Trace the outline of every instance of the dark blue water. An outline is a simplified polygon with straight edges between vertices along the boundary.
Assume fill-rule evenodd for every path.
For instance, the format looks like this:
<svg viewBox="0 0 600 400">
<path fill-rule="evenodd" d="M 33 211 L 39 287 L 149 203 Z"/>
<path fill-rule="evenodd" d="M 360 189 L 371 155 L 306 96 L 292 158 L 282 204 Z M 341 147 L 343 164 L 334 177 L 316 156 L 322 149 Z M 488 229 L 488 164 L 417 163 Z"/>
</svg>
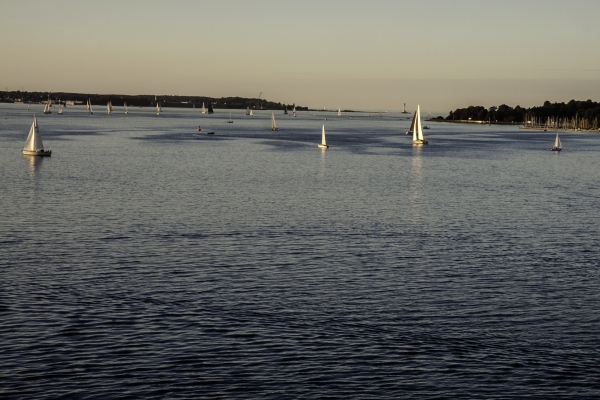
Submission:
<svg viewBox="0 0 600 400">
<path fill-rule="evenodd" d="M 554 132 L 524 132 L 512 127 L 430 124 L 428 147 L 414 147 L 405 132 L 411 122 L 399 114 L 367 115 L 300 114 L 295 118 L 277 114 L 279 132 L 270 132 L 270 112 L 257 112 L 253 118 L 235 110 L 232 124 L 225 124 L 229 112 L 201 115 L 199 110 L 165 110 L 159 118 L 149 109 L 132 108 L 129 115 L 86 114 L 81 107 L 68 107 L 63 115 L 37 116 L 45 146 L 53 148 L 52 158 L 36 159 L 20 155 L 33 117 L 24 105 L 0 105 L 0 398 L 376 398 L 600 398 L 600 246 L 600 134 L 561 133 L 564 150 L 559 154 L 548 151 L 554 140 Z M 330 147 L 326 152 L 316 148 L 324 122 Z"/>
</svg>

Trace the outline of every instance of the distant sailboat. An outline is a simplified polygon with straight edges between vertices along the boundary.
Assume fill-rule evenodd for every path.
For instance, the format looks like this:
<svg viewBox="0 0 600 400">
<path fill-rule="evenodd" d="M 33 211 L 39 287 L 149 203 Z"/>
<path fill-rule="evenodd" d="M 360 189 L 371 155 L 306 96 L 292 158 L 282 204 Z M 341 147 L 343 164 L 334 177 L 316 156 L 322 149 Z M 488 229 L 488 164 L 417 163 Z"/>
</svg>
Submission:
<svg viewBox="0 0 600 400">
<path fill-rule="evenodd" d="M 51 102 L 49 98 L 49 96 L 47 102 L 43 111 L 44 114 L 51 114 L 50 106 Z"/>
<path fill-rule="evenodd" d="M 204 102 L 202 104 L 202 114 L 205 114 L 206 112 L 206 110 Z"/>
<path fill-rule="evenodd" d="M 253 112 L 251 109 L 249 115 L 252 116 L 253 116 Z"/>
<path fill-rule="evenodd" d="M 555 141 L 553 147 L 549 150 L 554 151 L 561 151 L 562 149 L 562 145 L 559 138 L 558 133 L 556 135 Z"/>
<path fill-rule="evenodd" d="M 404 102 L 403 105 L 403 109 L 402 113 L 404 114 L 408 114 L 409 112 L 406 111 L 406 106 Z"/>
<path fill-rule="evenodd" d="M 61 103 L 59 103 L 59 108 L 57 114 L 59 115 L 63 115 L 63 108 Z"/>
<path fill-rule="evenodd" d="M 233 123 L 233 121 L 231 117 L 231 112 L 229 112 L 229 120 L 226 121 L 226 123 Z"/>
<path fill-rule="evenodd" d="M 250 114 L 251 116 L 250 108 L 248 104 L 246 110 L 245 115 L 249 116 Z"/>
<path fill-rule="evenodd" d="M 156 115 L 160 115 L 162 110 L 159 102 L 157 102 L 156 105 Z"/>
<path fill-rule="evenodd" d="M 340 116 L 341 116 L 341 108 L 338 108 L 338 110 L 337 115 Z"/>
<path fill-rule="evenodd" d="M 318 145 L 319 148 L 326 149 L 329 147 L 326 143 L 325 129 L 323 124 L 322 131 L 322 139 L 321 144 Z"/>
<path fill-rule="evenodd" d="M 296 109 L 294 105 L 292 112 L 294 117 L 298 116 L 296 114 Z"/>
<path fill-rule="evenodd" d="M 284 113 L 282 114 L 287 115 L 288 115 L 287 106 L 284 106 Z"/>
<path fill-rule="evenodd" d="M 111 101 L 107 102 L 107 114 L 111 114 L 112 110 L 111 103 L 109 102 Z"/>
<path fill-rule="evenodd" d="M 128 111 L 127 104 L 128 103 L 124 102 L 124 113 L 127 114 L 128 114 Z"/>
<path fill-rule="evenodd" d="M 212 103 L 210 101 L 208 104 L 208 109 L 207 113 L 209 114 L 213 114 L 214 112 L 212 107 Z"/>
<path fill-rule="evenodd" d="M 93 114 L 93 112 L 91 102 L 89 98 L 88 97 L 87 104 L 87 109 L 89 113 L 89 114 Z"/>
<path fill-rule="evenodd" d="M 413 144 L 428 144 L 428 140 L 424 139 L 422 130 L 420 114 L 420 106 L 418 105 L 416 113 L 416 117 L 415 124 L 413 132 Z"/>
<path fill-rule="evenodd" d="M 409 134 L 413 134 L 415 126 L 416 118 L 417 116 L 417 112 L 415 111 L 409 131 L 406 132 L 407 136 Z"/>
<path fill-rule="evenodd" d="M 35 115 L 34 114 L 34 119 L 31 127 L 24 147 L 22 151 L 23 155 L 42 156 L 50 156 L 53 150 L 44 150 L 44 148 L 40 134 L 38 129 L 37 122 Z"/>
<path fill-rule="evenodd" d="M 272 124 L 271 129 L 273 131 L 278 131 L 278 129 L 276 125 L 275 116 L 274 118 L 274 114 L 272 111 L 271 126 Z"/>
</svg>

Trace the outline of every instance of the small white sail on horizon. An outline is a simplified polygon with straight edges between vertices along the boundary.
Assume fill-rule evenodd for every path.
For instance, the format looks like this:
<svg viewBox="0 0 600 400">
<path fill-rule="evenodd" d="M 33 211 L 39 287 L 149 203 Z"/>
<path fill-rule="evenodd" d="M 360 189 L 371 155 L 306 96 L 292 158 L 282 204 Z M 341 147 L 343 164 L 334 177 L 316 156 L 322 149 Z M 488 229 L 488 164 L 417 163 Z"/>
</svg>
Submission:
<svg viewBox="0 0 600 400">
<path fill-rule="evenodd" d="M 421 121 L 420 114 L 420 107 L 418 104 L 416 114 L 415 124 L 413 132 L 413 144 L 428 144 L 428 142 L 423 136 Z"/>
<path fill-rule="evenodd" d="M 292 113 L 293 111 L 293 116 L 296 117 L 297 116 L 296 113 L 296 109 L 294 105 L 293 109 Z"/>
<path fill-rule="evenodd" d="M 338 108 L 338 110 L 337 115 L 340 116 L 341 116 L 341 108 Z"/>
<path fill-rule="evenodd" d="M 107 103 L 107 114 L 109 114 L 110 115 L 112 110 L 110 101 L 108 102 Z"/>
<path fill-rule="evenodd" d="M 59 115 L 63 115 L 63 110 L 62 103 L 59 103 L 59 108 L 57 114 Z"/>
<path fill-rule="evenodd" d="M 93 114 L 93 112 L 91 102 L 89 98 L 88 97 L 87 104 L 87 109 L 89 112 L 89 114 Z"/>
<path fill-rule="evenodd" d="M 275 116 L 274 118 L 274 114 L 272 111 L 271 126 L 272 124 L 271 129 L 273 131 L 278 131 L 278 129 L 276 125 Z"/>
<path fill-rule="evenodd" d="M 162 110 L 159 102 L 157 102 L 156 105 L 156 115 L 160 115 Z"/>
<path fill-rule="evenodd" d="M 233 121 L 231 117 L 231 112 L 229 112 L 229 119 L 225 122 L 228 123 L 233 123 Z"/>
<path fill-rule="evenodd" d="M 326 149 L 330 146 L 326 144 L 325 128 L 323 124 L 322 129 L 322 139 L 321 144 L 318 145 L 319 148 Z"/>
<path fill-rule="evenodd" d="M 202 114 L 206 114 L 206 110 L 204 102 L 202 104 Z"/>
<path fill-rule="evenodd" d="M 128 103 L 124 102 L 124 114 L 128 114 L 128 111 L 127 104 Z"/>
<path fill-rule="evenodd" d="M 24 146 L 21 152 L 25 155 L 44 156 L 50 156 L 53 150 L 44 150 L 44 148 L 40 133 L 37 124 L 37 120 L 34 114 L 34 119 L 27 138 Z"/>
<path fill-rule="evenodd" d="M 51 102 L 48 96 L 48 99 L 43 111 L 44 114 L 51 114 L 50 105 Z"/>
<path fill-rule="evenodd" d="M 253 116 L 253 112 L 254 111 L 250 110 L 249 116 Z"/>
<path fill-rule="evenodd" d="M 558 135 L 558 132 L 556 135 L 555 141 L 553 147 L 549 150 L 554 151 L 561 151 L 562 149 L 562 145 Z"/>
</svg>

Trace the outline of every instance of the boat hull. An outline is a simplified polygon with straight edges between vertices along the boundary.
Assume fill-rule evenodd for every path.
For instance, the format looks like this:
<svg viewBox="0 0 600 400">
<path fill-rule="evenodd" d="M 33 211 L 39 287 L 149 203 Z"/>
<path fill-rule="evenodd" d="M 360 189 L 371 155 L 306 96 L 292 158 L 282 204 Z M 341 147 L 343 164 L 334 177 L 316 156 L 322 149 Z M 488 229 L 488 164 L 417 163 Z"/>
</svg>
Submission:
<svg viewBox="0 0 600 400">
<path fill-rule="evenodd" d="M 561 148 L 554 148 L 554 147 L 549 150 L 554 151 L 560 151 L 563 149 Z"/>
<path fill-rule="evenodd" d="M 318 144 L 318 147 L 324 149 L 326 149 L 330 146 L 328 145 Z"/>
<path fill-rule="evenodd" d="M 52 151 L 50 150 L 40 150 L 34 151 L 22 150 L 22 152 L 24 155 L 33 156 L 51 156 Z"/>
<path fill-rule="evenodd" d="M 278 131 L 278 128 L 273 128 L 270 130 L 274 131 Z"/>
<path fill-rule="evenodd" d="M 428 141 L 426 140 L 413 140 L 413 144 L 422 145 L 428 144 Z"/>
</svg>

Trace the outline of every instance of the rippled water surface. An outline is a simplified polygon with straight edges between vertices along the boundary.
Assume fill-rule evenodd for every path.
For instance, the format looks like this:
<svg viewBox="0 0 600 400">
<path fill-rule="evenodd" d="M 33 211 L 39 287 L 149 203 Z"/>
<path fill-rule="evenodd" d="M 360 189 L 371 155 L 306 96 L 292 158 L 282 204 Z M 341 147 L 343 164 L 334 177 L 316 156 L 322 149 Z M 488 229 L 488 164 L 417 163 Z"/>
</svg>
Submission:
<svg viewBox="0 0 600 400">
<path fill-rule="evenodd" d="M 299 114 L 296 119 L 277 113 L 279 132 L 270 132 L 270 112 L 258 110 L 253 118 L 233 111 L 234 124 L 224 123 L 230 114 L 222 109 L 210 116 L 191 109 L 168 109 L 158 118 L 151 109 L 132 108 L 128 116 L 121 113 L 87 115 L 82 107 L 68 107 L 63 115 L 37 115 L 45 146 L 53 148 L 53 157 L 36 159 L 20 154 L 33 117 L 27 106 L 0 104 L 0 398 L 305 398 L 328 397 L 351 398 L 588 398 L 600 396 L 600 279 L 600 134 L 562 133 L 563 153 L 550 153 L 554 132 L 520 132 L 517 127 L 431 123 L 428 146 L 414 148 L 405 132 L 411 123 L 403 114 Z M 324 152 L 316 147 L 324 123 L 330 148 Z"/>
</svg>

